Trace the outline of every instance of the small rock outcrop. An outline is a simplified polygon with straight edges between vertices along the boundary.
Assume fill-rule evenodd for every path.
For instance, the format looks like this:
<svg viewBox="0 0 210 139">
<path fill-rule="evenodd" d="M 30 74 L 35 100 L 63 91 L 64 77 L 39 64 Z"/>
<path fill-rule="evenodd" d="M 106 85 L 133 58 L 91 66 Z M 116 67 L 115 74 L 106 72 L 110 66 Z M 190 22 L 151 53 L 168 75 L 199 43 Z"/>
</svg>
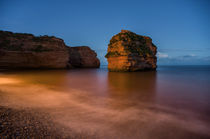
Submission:
<svg viewBox="0 0 210 139">
<path fill-rule="evenodd" d="M 0 31 L 0 68 L 8 68 L 12 69 L 19 68 L 71 68 L 75 67 L 70 63 L 75 63 L 71 60 L 78 59 L 83 59 L 83 62 L 85 57 L 88 60 L 93 60 L 94 56 L 97 60 L 96 55 L 97 54 L 90 53 L 85 56 L 84 58 L 84 54 L 77 53 L 79 54 L 77 55 L 75 54 L 71 56 L 71 47 L 66 46 L 63 40 L 55 37 L 53 35 L 52 37 L 48 36 L 43 36 L 37 37 L 31 34 L 19 33 L 14 33 L 6 31 Z M 88 63 L 89 62 L 83 63 L 85 62 L 81 63 L 80 67 L 88 67 Z M 93 65 L 94 61 L 89 61 L 90 65 L 89 64 L 90 67 L 94 67 Z M 98 68 L 98 63 L 94 66 Z M 90 51 L 93 51 L 90 49 L 89 47 Z M 84 66 L 81 64 L 85 64 Z"/>
<path fill-rule="evenodd" d="M 107 58 L 108 62 L 108 67 L 109 71 L 129 71 L 148 70 L 155 70 L 157 66 L 156 65 L 157 59 L 156 55 L 157 51 L 157 47 L 152 43 L 152 39 L 150 37 L 138 35 L 130 31 L 126 30 L 122 30 L 121 32 L 111 38 L 110 42 L 108 46 L 108 50 L 106 55 L 105 57 Z"/>
<path fill-rule="evenodd" d="M 98 58 L 97 59 L 97 54 L 87 46 L 79 46 L 77 47 L 70 47 L 69 50 L 70 48 L 69 54 L 70 52 L 70 65 L 74 66 L 72 67 L 81 68 L 99 68 L 100 64 L 100 62 Z"/>
</svg>

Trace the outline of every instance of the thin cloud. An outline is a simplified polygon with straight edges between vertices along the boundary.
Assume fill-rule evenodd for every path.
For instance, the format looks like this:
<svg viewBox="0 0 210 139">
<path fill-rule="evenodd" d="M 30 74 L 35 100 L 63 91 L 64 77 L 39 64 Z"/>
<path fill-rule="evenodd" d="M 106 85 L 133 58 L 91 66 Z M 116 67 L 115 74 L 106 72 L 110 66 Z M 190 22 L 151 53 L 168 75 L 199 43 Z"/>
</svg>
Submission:
<svg viewBox="0 0 210 139">
<path fill-rule="evenodd" d="M 209 51 L 210 49 L 210 48 L 196 49 L 187 49 L 179 48 L 181 49 L 177 48 L 172 48 L 166 49 L 168 48 L 164 49 L 160 49 L 162 48 L 158 49 L 159 51 L 164 52 L 170 52 L 179 51 L 177 52 L 181 51 L 184 52 L 182 51 L 193 52 L 202 52 Z"/>
<path fill-rule="evenodd" d="M 208 56 L 204 57 L 193 54 L 187 54 L 189 55 L 173 56 L 163 58 L 159 58 L 158 63 L 158 64 L 163 65 L 174 65 L 172 64 L 177 65 L 209 65 L 210 63 L 210 56 Z"/>
<path fill-rule="evenodd" d="M 159 58 L 168 58 L 168 54 L 163 53 L 159 52 L 157 54 L 158 59 Z"/>
<path fill-rule="evenodd" d="M 189 58 L 196 57 L 196 55 L 194 54 L 188 54 L 190 55 L 185 55 L 181 57 L 183 58 Z"/>
</svg>

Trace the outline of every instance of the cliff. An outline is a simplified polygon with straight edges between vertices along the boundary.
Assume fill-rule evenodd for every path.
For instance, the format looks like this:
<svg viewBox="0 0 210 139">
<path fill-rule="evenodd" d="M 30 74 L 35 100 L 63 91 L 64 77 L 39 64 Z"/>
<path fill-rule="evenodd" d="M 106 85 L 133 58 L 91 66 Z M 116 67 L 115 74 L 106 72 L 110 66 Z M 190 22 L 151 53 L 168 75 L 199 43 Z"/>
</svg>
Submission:
<svg viewBox="0 0 210 139">
<path fill-rule="evenodd" d="M 78 58 L 83 59 L 84 57 L 80 57 L 80 55 L 71 55 L 71 48 L 65 45 L 64 41 L 61 39 L 57 38 L 53 36 L 43 36 L 37 37 L 31 34 L 19 33 L 14 33 L 6 31 L 0 31 L 0 68 L 13 68 L 11 69 L 18 68 L 70 68 L 75 67 L 70 64 L 75 62 L 71 61 Z M 92 53 L 85 57 L 85 58 L 92 60 L 94 56 L 96 58 L 97 58 L 95 54 L 91 55 Z M 87 67 L 88 62 L 87 62 L 86 62 L 84 67 Z M 88 63 L 91 63 L 90 67 L 94 67 L 92 63 L 90 62 Z M 83 67 L 82 65 L 79 67 Z M 91 58 L 87 57 L 90 56 Z"/>
<path fill-rule="evenodd" d="M 152 43 L 152 39 L 150 37 L 138 35 L 130 31 L 126 30 L 122 30 L 121 32 L 111 38 L 110 42 L 108 46 L 108 50 L 106 55 L 105 57 L 107 58 L 108 62 L 108 67 L 109 71 L 129 71 L 148 70 L 155 70 L 157 66 L 156 67 L 157 57 L 156 59 L 157 47 Z"/>
<path fill-rule="evenodd" d="M 100 62 L 98 58 L 97 59 L 97 54 L 87 46 L 80 46 L 76 47 L 70 47 L 70 63 L 73 67 L 80 68 L 99 68 L 100 64 Z"/>
</svg>

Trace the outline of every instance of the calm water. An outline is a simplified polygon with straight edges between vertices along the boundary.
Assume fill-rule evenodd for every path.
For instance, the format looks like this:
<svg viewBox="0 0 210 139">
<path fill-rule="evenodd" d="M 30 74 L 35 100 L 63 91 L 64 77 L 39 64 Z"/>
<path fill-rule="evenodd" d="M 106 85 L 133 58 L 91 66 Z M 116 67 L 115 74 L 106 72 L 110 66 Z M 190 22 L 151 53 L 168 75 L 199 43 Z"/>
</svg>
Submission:
<svg viewBox="0 0 210 139">
<path fill-rule="evenodd" d="M 0 71 L 0 106 L 3 106 L 16 109 L 20 109 L 29 108 L 47 112 L 58 125 L 77 133 L 87 133 L 90 135 L 95 135 L 99 138 L 210 138 L 210 66 L 160 66 L 157 71 L 124 73 L 116 72 L 108 72 L 106 68 L 96 69 L 53 70 L 37 71 Z"/>
</svg>

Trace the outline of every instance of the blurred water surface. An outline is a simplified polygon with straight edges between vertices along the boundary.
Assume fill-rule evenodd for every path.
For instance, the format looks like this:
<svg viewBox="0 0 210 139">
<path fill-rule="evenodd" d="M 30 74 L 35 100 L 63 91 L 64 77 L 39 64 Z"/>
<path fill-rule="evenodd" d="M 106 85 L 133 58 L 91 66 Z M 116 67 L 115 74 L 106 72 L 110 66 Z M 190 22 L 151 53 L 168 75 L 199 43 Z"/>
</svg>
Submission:
<svg viewBox="0 0 210 139">
<path fill-rule="evenodd" d="M 17 109 L 22 109 L 29 108 L 47 112 L 58 125 L 77 133 L 86 133 L 91 134 L 100 138 L 210 138 L 210 66 L 159 66 L 157 71 L 139 72 L 108 72 L 106 68 L 94 69 L 51 70 L 21 71 L 0 71 L 0 106 Z"/>
</svg>

